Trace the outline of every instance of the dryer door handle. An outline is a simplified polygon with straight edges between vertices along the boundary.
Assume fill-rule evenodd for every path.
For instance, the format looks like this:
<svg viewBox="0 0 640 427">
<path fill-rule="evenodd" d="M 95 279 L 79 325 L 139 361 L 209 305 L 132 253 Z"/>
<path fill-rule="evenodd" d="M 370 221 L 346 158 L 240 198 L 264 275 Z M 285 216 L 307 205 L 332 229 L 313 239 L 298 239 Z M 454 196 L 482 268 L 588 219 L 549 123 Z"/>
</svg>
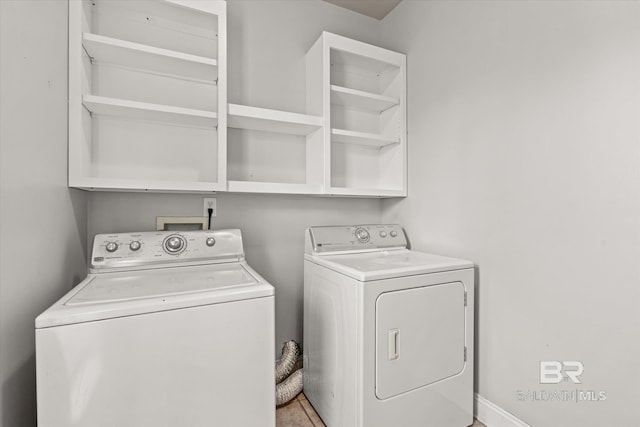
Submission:
<svg viewBox="0 0 640 427">
<path fill-rule="evenodd" d="M 398 359 L 399 355 L 399 329 L 391 329 L 388 333 L 388 360 L 393 360 Z"/>
</svg>

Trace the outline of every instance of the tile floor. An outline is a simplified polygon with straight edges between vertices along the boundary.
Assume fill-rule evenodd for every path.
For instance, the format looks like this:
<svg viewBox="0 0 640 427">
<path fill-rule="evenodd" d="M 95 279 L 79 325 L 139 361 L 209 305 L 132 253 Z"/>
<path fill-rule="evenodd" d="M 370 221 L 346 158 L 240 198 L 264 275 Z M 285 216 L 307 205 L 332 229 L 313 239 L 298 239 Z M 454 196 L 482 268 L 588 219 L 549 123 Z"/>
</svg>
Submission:
<svg viewBox="0 0 640 427">
<path fill-rule="evenodd" d="M 297 397 L 287 404 L 280 407 L 276 410 L 276 427 L 326 427 L 302 392 Z M 476 420 L 471 427 L 486 427 L 485 425 Z"/>
</svg>

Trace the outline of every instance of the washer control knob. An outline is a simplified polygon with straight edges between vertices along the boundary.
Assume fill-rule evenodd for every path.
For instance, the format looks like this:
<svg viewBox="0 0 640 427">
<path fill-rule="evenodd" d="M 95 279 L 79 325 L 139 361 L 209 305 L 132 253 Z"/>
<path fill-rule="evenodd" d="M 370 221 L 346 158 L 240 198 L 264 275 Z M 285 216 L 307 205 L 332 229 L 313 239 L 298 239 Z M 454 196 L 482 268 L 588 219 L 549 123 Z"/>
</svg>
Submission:
<svg viewBox="0 0 640 427">
<path fill-rule="evenodd" d="M 381 235 L 379 236 L 383 238 L 387 237 L 387 232 L 385 231 L 380 231 L 379 235 Z"/>
<path fill-rule="evenodd" d="M 397 237 L 397 232 L 394 230 L 393 229 L 390 233 L 390 236 L 393 237 Z"/>
<path fill-rule="evenodd" d="M 133 251 L 138 251 L 141 247 L 141 243 L 138 241 L 132 241 L 129 245 L 130 250 Z"/>
<path fill-rule="evenodd" d="M 167 238 L 164 243 L 164 247 L 167 252 L 171 254 L 175 254 L 179 252 L 184 249 L 185 243 L 184 239 L 180 236 L 174 235 Z"/>
<path fill-rule="evenodd" d="M 355 232 L 355 235 L 359 242 L 364 243 L 368 242 L 370 238 L 370 234 L 369 233 L 366 229 L 362 228 L 357 228 Z"/>
<path fill-rule="evenodd" d="M 214 237 L 208 237 L 206 240 L 206 244 L 209 248 L 210 247 L 214 246 L 216 242 Z"/>
<path fill-rule="evenodd" d="M 118 249 L 118 244 L 114 242 L 109 242 L 106 244 L 106 248 L 107 252 L 113 253 L 114 252 Z"/>
</svg>

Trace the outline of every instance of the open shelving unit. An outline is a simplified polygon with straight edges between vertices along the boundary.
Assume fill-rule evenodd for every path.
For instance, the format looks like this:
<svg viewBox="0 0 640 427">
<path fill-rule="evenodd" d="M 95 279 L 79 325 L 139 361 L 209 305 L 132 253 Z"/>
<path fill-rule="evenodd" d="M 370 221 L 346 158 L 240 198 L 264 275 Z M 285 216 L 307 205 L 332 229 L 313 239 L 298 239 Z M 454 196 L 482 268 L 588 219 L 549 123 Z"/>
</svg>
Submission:
<svg viewBox="0 0 640 427">
<path fill-rule="evenodd" d="M 233 192 L 294 194 L 321 194 L 323 189 L 322 184 L 321 166 L 322 158 L 313 154 L 322 152 L 322 134 L 323 118 L 319 116 L 234 104 L 229 104 L 228 111 L 229 140 L 228 147 L 228 191 Z"/>
<path fill-rule="evenodd" d="M 324 32 L 307 54 L 307 111 L 325 116 L 324 137 L 324 158 L 328 160 L 324 166 L 324 193 L 343 196 L 358 196 L 401 197 L 407 195 L 406 160 L 406 55 L 326 32 Z"/>
<path fill-rule="evenodd" d="M 74 0 L 69 3 L 69 186 L 95 191 L 215 192 L 268 193 L 369 197 L 406 197 L 406 57 L 402 54 L 325 32 L 307 53 L 307 112 L 303 113 L 227 103 L 226 1 L 221 0 Z"/>
<path fill-rule="evenodd" d="M 82 0 L 70 2 L 69 9 L 69 186 L 93 190 L 208 192 L 226 190 L 226 3 L 222 1 L 165 0 L 153 1 Z"/>
</svg>

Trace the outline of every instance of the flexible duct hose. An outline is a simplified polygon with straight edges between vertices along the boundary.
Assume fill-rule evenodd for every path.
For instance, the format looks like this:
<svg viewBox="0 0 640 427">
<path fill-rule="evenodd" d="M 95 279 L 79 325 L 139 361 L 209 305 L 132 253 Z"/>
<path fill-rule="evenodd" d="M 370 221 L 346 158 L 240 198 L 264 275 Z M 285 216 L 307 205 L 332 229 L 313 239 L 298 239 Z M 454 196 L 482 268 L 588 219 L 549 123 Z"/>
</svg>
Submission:
<svg viewBox="0 0 640 427">
<path fill-rule="evenodd" d="M 290 375 L 293 371 L 297 360 L 301 353 L 299 345 L 294 341 L 292 340 L 285 343 L 282 350 L 282 356 L 280 362 L 276 366 L 276 384 L 278 384 Z"/>
<path fill-rule="evenodd" d="M 303 385 L 302 370 L 299 369 L 292 374 L 285 380 L 276 386 L 276 405 L 279 406 L 290 401 L 302 391 Z"/>
<path fill-rule="evenodd" d="M 282 350 L 282 356 L 280 361 L 276 366 L 276 405 L 278 406 L 288 402 L 302 391 L 303 385 L 302 370 L 300 369 L 301 353 L 300 346 L 292 340 L 285 343 Z"/>
</svg>

